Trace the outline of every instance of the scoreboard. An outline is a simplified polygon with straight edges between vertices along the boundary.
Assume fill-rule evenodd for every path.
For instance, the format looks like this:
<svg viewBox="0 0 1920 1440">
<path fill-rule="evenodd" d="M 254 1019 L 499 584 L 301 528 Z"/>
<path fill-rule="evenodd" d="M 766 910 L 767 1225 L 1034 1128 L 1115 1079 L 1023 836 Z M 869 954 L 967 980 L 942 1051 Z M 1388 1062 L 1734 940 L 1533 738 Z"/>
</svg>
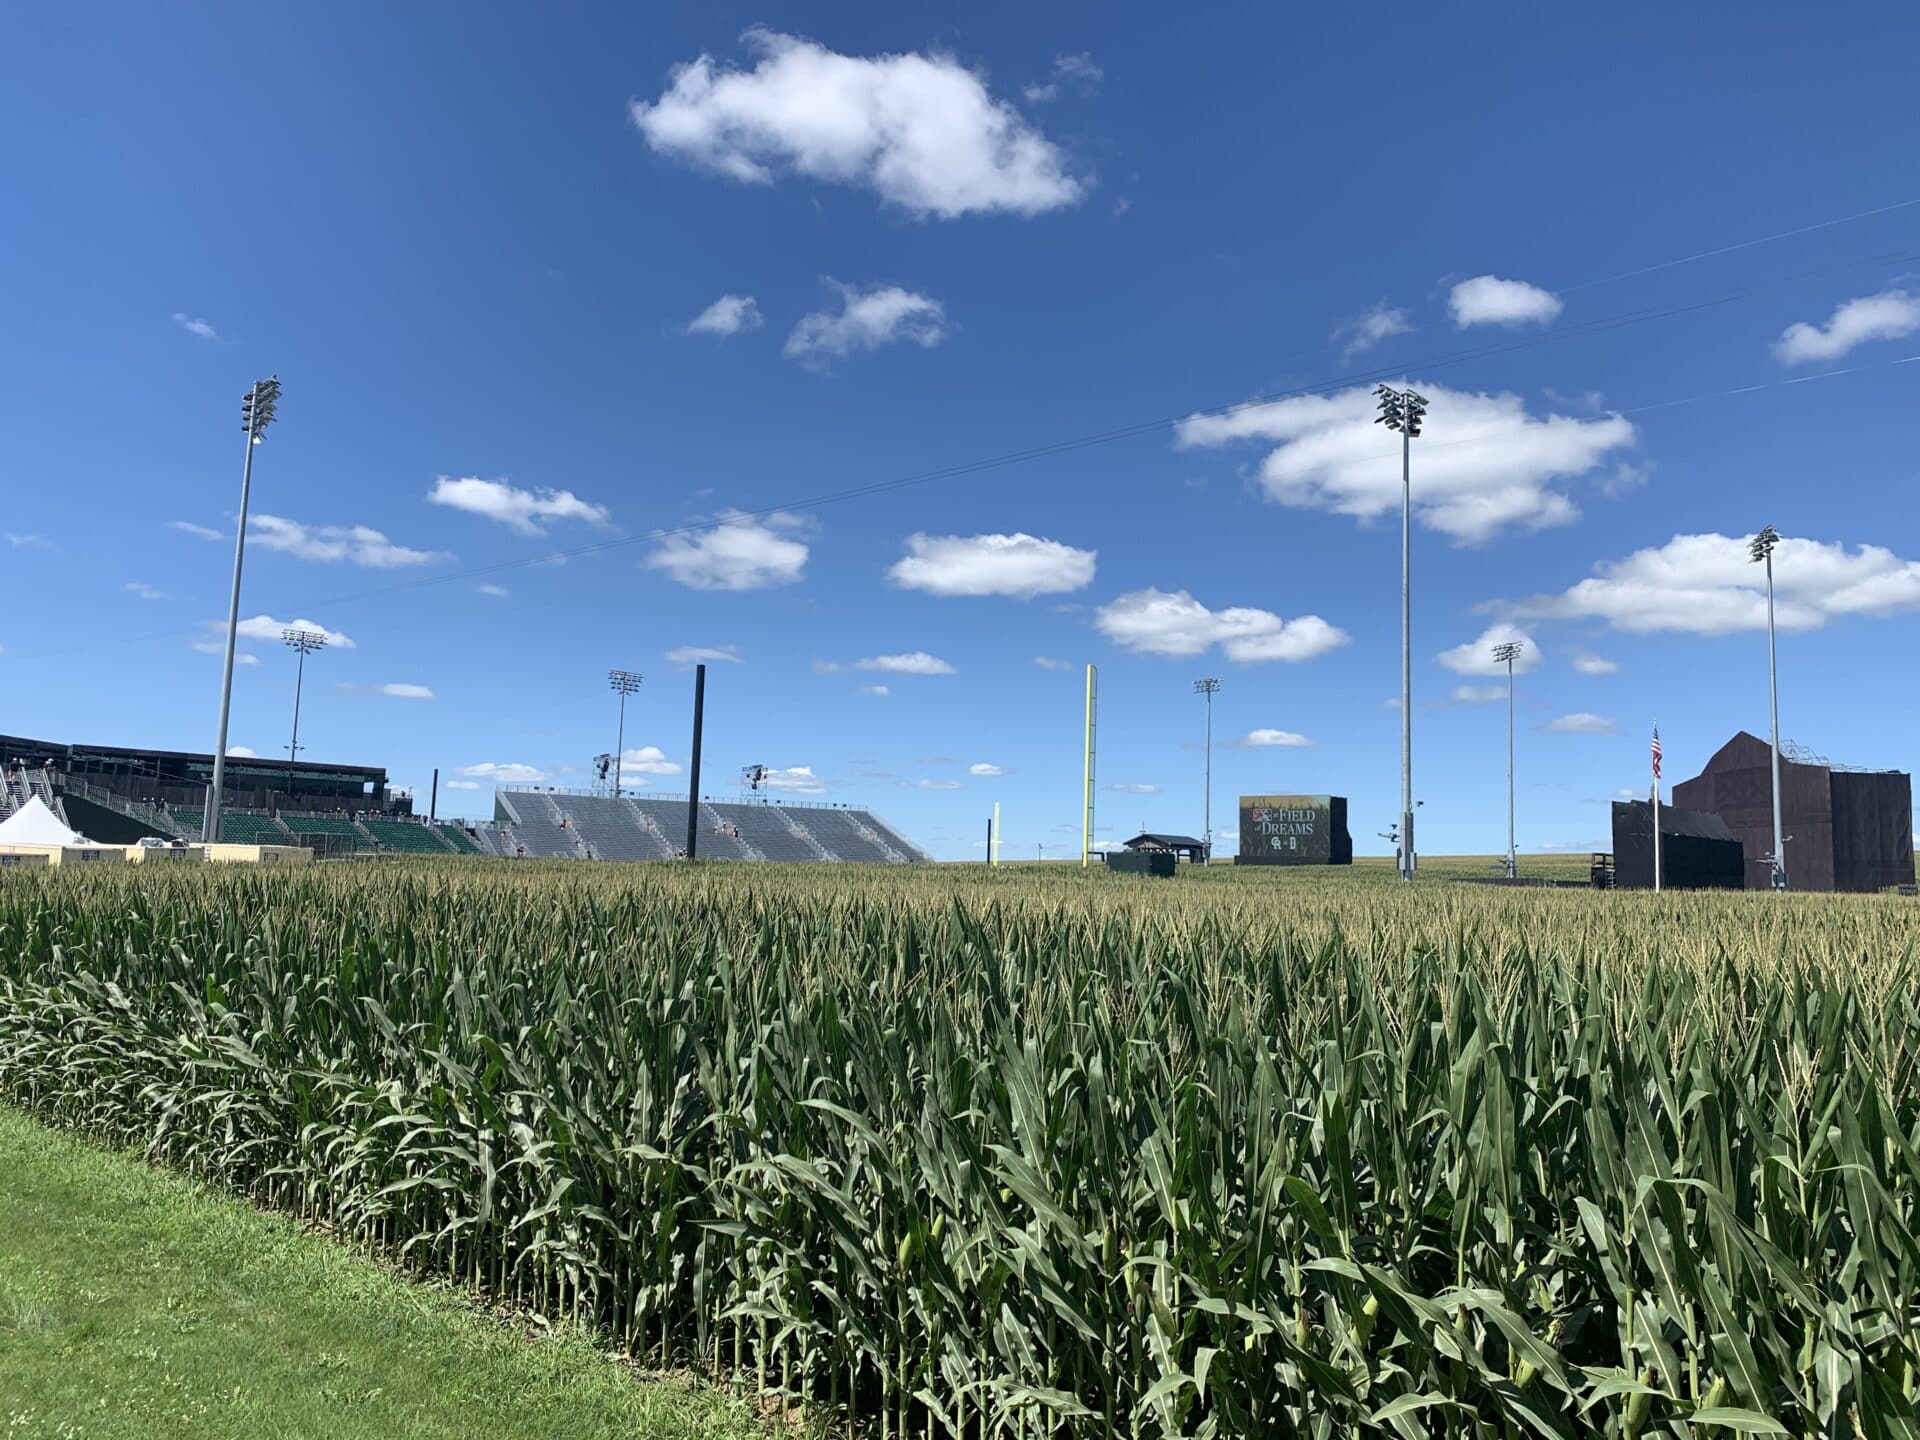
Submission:
<svg viewBox="0 0 1920 1440">
<path fill-rule="evenodd" d="M 1352 840 L 1347 828 L 1346 797 L 1322 795 L 1265 795 L 1239 797 L 1240 841 L 1235 864 L 1306 865 L 1351 864 Z"/>
</svg>

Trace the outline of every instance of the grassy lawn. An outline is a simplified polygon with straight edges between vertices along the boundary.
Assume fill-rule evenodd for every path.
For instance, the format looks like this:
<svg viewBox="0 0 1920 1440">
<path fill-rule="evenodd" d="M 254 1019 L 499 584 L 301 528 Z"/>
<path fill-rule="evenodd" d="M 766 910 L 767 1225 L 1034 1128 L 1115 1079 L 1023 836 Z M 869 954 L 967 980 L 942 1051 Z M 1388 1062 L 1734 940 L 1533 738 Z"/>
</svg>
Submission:
<svg viewBox="0 0 1920 1440">
<path fill-rule="evenodd" d="M 226 1437 L 349 1440 L 353 1437 L 700 1437 L 704 1440 L 746 1440 L 763 1434 L 742 1409 L 693 1384 L 641 1382 L 580 1339 L 523 1340 L 463 1307 L 449 1294 L 395 1277 L 332 1243 L 131 1158 L 98 1150 L 0 1105 L 0 1437 Z"/>
</svg>

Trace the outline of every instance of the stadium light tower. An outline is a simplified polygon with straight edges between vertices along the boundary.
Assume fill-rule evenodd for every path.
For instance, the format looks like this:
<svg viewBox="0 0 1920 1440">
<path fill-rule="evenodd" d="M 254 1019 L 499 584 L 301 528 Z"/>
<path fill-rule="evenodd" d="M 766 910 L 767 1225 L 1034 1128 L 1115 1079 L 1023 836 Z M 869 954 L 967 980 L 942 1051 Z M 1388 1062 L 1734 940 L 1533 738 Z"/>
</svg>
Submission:
<svg viewBox="0 0 1920 1440">
<path fill-rule="evenodd" d="M 624 746 L 624 711 L 627 697 L 639 690 L 644 677 L 636 672 L 616 669 L 609 672 L 610 687 L 619 695 L 619 724 L 616 748 L 614 753 L 615 799 L 621 798 L 622 793 L 621 770 Z"/>
<path fill-rule="evenodd" d="M 299 720 L 303 685 L 304 661 L 308 654 L 324 649 L 327 643 L 327 636 L 322 632 L 294 627 L 289 627 L 282 630 L 282 638 L 285 644 L 297 651 L 299 656 L 296 683 L 296 696 L 293 717 L 292 736 L 289 748 L 290 763 L 297 762 Z"/>
<path fill-rule="evenodd" d="M 1211 708 L 1213 695 L 1219 691 L 1221 681 L 1217 678 L 1203 678 L 1193 682 L 1194 692 L 1205 696 L 1206 721 L 1205 736 L 1205 774 L 1203 804 L 1203 857 L 1210 864 L 1212 838 L 1210 814 L 1211 790 Z"/>
<path fill-rule="evenodd" d="M 222 799 L 244 554 L 249 505 L 253 449 L 274 419 L 281 388 L 276 375 L 254 383 L 243 398 L 243 428 L 247 437 L 227 630 L 217 734 L 209 792 L 204 811 L 202 842 L 211 844 L 217 840 Z"/>
<path fill-rule="evenodd" d="M 1750 557 L 1753 562 L 1765 564 L 1767 589 L 1767 618 L 1771 728 L 1771 757 L 1773 848 L 1769 858 L 1772 889 L 1783 890 L 1789 887 L 1785 862 L 1781 800 L 1777 675 L 1775 648 L 1775 616 L 1772 554 L 1781 537 L 1769 524 L 1750 541 Z"/>
<path fill-rule="evenodd" d="M 1410 388 L 1398 390 L 1381 383 L 1375 390 L 1380 412 L 1375 421 L 1403 435 L 1402 647 L 1401 744 L 1402 813 L 1398 836 L 1398 867 L 1402 881 L 1411 883 L 1416 869 L 1411 769 L 1411 695 L 1410 572 L 1410 441 L 1419 435 L 1428 401 Z"/>
<path fill-rule="evenodd" d="M 1506 872 L 1509 879 L 1517 878 L 1514 787 L 1514 664 L 1522 652 L 1524 642 L 1517 640 L 1495 645 L 1492 656 L 1497 663 L 1504 663 L 1507 669 L 1509 699 L 1508 730 L 1508 807 L 1509 833 L 1506 860 Z"/>
</svg>

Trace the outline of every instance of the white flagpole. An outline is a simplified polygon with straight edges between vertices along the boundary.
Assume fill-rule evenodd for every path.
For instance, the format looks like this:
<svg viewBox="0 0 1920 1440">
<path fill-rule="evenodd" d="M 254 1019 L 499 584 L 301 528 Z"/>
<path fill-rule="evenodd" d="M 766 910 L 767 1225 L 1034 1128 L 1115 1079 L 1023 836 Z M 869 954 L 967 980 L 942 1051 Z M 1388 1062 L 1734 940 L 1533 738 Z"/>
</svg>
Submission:
<svg viewBox="0 0 1920 1440">
<path fill-rule="evenodd" d="M 1662 847 L 1660 821 L 1660 785 L 1657 771 L 1652 783 L 1653 860 L 1654 866 L 1654 890 L 1658 894 L 1662 888 Z M 1654 732 L 1657 734 L 1657 723 Z"/>
</svg>

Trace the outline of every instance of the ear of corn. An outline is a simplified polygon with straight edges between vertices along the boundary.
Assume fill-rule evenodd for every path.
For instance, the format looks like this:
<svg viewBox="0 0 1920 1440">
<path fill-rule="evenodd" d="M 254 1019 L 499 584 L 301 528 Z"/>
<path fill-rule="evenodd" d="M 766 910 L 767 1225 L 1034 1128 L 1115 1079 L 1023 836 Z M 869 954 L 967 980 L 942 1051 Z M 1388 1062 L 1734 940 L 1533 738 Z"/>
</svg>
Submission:
<svg viewBox="0 0 1920 1440">
<path fill-rule="evenodd" d="M 0 886 L 0 1093 L 59 1122 L 116 1140 L 555 1320 L 581 1320 L 655 1363 L 702 1367 L 892 1435 L 1914 1435 L 1920 1342 L 1920 1023 L 1912 907 L 1881 899 L 1463 893 L 1202 876 L 1172 896 L 1106 876 L 598 870 L 447 865 L 399 871 L 9 875 Z"/>
</svg>

